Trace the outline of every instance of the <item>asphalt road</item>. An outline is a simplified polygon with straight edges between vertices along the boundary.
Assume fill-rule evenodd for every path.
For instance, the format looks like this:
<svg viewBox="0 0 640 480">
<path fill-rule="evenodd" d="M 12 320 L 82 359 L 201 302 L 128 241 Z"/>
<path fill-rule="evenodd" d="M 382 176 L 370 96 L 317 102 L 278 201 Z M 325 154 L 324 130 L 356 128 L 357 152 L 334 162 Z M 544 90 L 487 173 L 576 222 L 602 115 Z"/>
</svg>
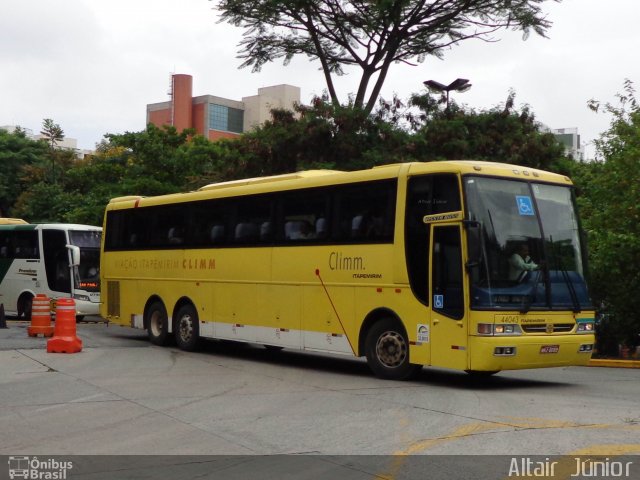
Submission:
<svg viewBox="0 0 640 480">
<path fill-rule="evenodd" d="M 195 354 L 150 345 L 141 331 L 97 322 L 78 323 L 78 335 L 85 343 L 82 352 L 74 354 L 47 354 L 45 338 L 28 338 L 25 322 L 8 321 L 9 329 L 0 329 L 0 455 L 132 455 L 263 455 L 286 454 L 356 455 L 469 455 L 640 455 L 640 370 L 580 367 L 504 372 L 483 381 L 474 381 L 464 373 L 426 368 L 414 382 L 395 382 L 376 379 L 361 359 L 291 351 L 271 352 L 260 346 L 211 341 Z"/>
</svg>

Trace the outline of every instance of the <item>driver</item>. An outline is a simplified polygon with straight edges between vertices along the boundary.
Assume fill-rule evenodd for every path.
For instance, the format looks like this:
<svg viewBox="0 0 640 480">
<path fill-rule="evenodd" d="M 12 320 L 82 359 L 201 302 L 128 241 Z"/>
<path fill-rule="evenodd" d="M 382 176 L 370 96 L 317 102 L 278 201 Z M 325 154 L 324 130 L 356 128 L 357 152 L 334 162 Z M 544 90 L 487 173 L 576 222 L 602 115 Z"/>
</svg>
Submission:
<svg viewBox="0 0 640 480">
<path fill-rule="evenodd" d="M 535 263 L 534 263 L 529 255 L 529 248 L 527 244 L 523 242 L 511 256 L 509 259 L 509 280 L 519 282 L 523 281 L 528 272 L 538 270 L 539 266 Z"/>
</svg>

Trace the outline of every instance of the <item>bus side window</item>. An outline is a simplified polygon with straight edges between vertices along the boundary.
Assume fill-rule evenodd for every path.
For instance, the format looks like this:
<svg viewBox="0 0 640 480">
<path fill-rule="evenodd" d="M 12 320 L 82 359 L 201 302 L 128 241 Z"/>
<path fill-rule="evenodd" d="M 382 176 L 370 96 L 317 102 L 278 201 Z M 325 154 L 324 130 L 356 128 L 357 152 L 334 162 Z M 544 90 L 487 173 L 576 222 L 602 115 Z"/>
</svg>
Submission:
<svg viewBox="0 0 640 480">
<path fill-rule="evenodd" d="M 13 258 L 26 259 L 35 259 L 39 258 L 38 241 L 38 233 L 34 230 L 32 231 L 17 231 L 13 233 L 14 249 Z"/>
<path fill-rule="evenodd" d="M 337 231 L 333 236 L 335 240 L 340 241 L 363 243 L 374 242 L 388 242 L 393 240 L 396 190 L 396 183 L 388 181 L 351 185 L 337 188 L 335 193 L 336 209 L 336 221 Z"/>
<path fill-rule="evenodd" d="M 273 219 L 272 207 L 274 195 L 255 195 L 240 199 L 232 204 L 230 209 L 231 213 L 232 225 L 235 223 L 235 228 L 232 227 L 233 239 L 233 243 L 246 245 L 251 244 L 257 246 L 269 244 L 270 240 L 269 229 L 269 225 Z"/>
<path fill-rule="evenodd" d="M 264 221 L 260 227 L 260 238 L 261 242 L 266 242 L 272 240 L 273 236 L 273 225 L 271 221 Z"/>
<path fill-rule="evenodd" d="M 210 239 L 213 244 L 219 244 L 224 243 L 225 237 L 225 226 L 221 224 L 216 224 L 211 227 L 210 234 Z"/>
<path fill-rule="evenodd" d="M 282 198 L 282 212 L 281 219 L 282 223 L 280 235 L 286 243 L 295 243 L 314 242 L 320 239 L 327 239 L 329 225 L 326 219 L 329 212 L 329 198 L 325 192 L 311 189 L 285 193 Z"/>
<path fill-rule="evenodd" d="M 258 238 L 258 227 L 254 223 L 248 222 L 241 222 L 236 225 L 235 234 L 235 240 L 240 243 L 248 243 L 255 242 Z"/>
</svg>

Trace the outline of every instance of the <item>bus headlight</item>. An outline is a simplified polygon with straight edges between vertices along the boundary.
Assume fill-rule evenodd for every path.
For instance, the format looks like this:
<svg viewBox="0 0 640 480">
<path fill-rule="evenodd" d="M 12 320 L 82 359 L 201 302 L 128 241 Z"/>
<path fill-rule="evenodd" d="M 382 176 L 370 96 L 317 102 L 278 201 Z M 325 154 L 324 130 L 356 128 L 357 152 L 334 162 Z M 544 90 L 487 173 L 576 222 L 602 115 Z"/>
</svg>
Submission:
<svg viewBox="0 0 640 480">
<path fill-rule="evenodd" d="M 592 322 L 579 322 L 577 328 L 577 333 L 593 333 L 594 329 L 594 323 Z"/>
<path fill-rule="evenodd" d="M 497 324 L 479 323 L 477 330 L 478 335 L 489 336 L 508 336 L 521 335 L 522 333 L 520 326 L 516 324 Z"/>
<path fill-rule="evenodd" d="M 89 296 L 81 294 L 74 294 L 74 299 L 77 300 L 89 302 L 91 301 L 89 297 Z"/>
</svg>

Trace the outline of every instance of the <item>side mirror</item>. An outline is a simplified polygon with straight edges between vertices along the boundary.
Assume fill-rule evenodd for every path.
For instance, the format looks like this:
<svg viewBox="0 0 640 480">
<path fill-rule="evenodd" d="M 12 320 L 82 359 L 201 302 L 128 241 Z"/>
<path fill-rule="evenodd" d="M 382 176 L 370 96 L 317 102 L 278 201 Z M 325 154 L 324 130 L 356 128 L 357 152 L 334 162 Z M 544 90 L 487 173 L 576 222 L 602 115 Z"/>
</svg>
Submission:
<svg viewBox="0 0 640 480">
<path fill-rule="evenodd" d="M 480 222 L 467 220 L 463 222 L 467 233 L 467 255 L 468 259 L 466 265 L 467 268 L 472 268 L 477 266 L 481 263 L 482 257 L 482 230 Z"/>
<path fill-rule="evenodd" d="M 70 253 L 70 257 L 71 261 L 70 266 L 79 266 L 80 264 L 80 249 L 78 246 L 72 245 L 66 245 L 66 247 L 69 251 Z"/>
</svg>

